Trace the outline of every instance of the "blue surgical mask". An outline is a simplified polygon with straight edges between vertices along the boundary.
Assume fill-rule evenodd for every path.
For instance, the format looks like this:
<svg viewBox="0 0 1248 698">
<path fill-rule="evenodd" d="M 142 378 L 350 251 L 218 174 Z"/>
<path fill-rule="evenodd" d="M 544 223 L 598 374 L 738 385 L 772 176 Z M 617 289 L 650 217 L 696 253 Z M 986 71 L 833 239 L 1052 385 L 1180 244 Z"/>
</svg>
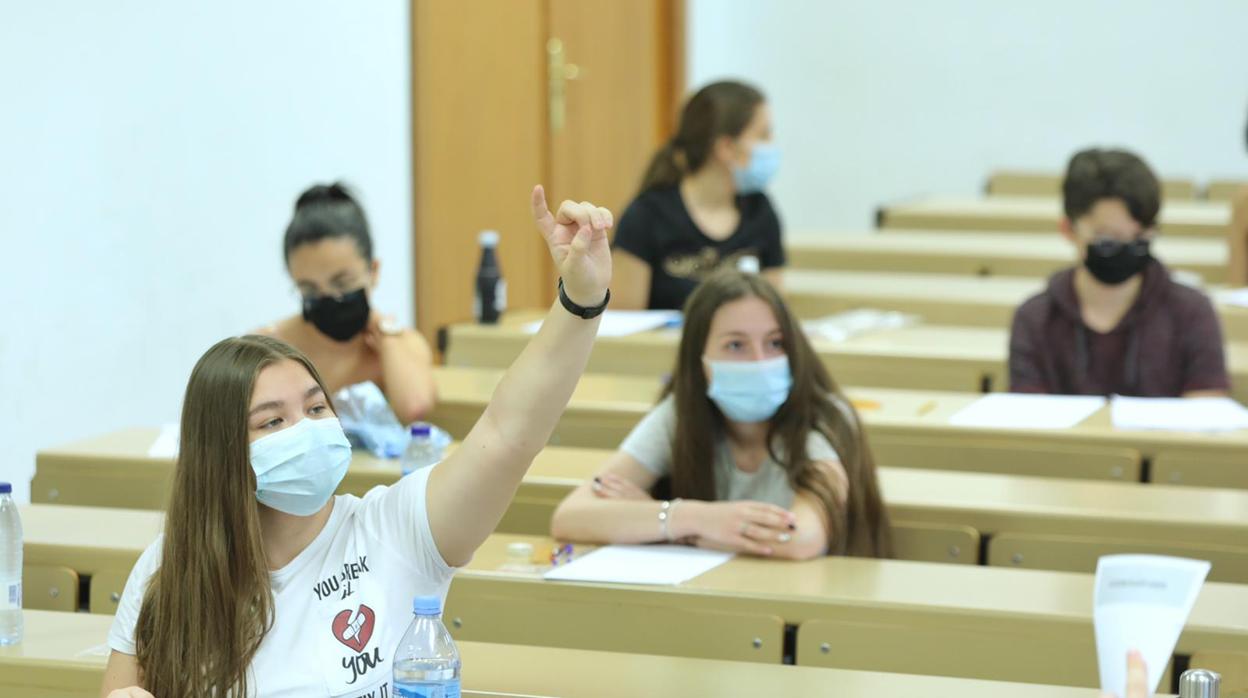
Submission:
<svg viewBox="0 0 1248 698">
<path fill-rule="evenodd" d="M 749 423 L 762 422 L 771 419 L 788 398 L 792 385 L 792 377 L 787 355 L 760 361 L 715 361 L 704 359 L 710 368 L 711 377 L 707 395 L 727 418 L 735 422 Z"/>
<path fill-rule="evenodd" d="M 346 474 L 351 457 L 351 447 L 338 420 L 331 418 L 318 419 L 304 418 L 293 426 L 250 443 L 250 462 L 256 476 L 258 501 L 279 511 L 296 516 L 311 516 L 325 506 Z"/>
<path fill-rule="evenodd" d="M 763 142 L 753 144 L 749 163 L 744 167 L 734 168 L 733 172 L 736 190 L 740 194 L 748 194 L 760 192 L 767 186 L 778 170 L 780 162 L 780 153 L 778 147 L 771 143 Z"/>
</svg>

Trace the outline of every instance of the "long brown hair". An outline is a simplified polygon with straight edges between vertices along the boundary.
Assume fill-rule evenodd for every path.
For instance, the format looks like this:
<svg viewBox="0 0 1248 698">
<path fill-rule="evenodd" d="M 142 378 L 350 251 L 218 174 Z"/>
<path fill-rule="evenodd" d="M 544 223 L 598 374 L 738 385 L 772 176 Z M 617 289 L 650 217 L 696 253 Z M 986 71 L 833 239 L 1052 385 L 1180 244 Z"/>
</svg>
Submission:
<svg viewBox="0 0 1248 698">
<path fill-rule="evenodd" d="M 247 417 L 255 381 L 264 367 L 287 359 L 300 362 L 324 390 L 325 386 L 309 359 L 285 342 L 262 335 L 225 339 L 208 350 L 195 365 L 186 389 L 181 418 L 180 446 L 165 523 L 160 563 L 145 592 L 135 631 L 137 659 L 146 690 L 162 698 L 238 695 L 249 695 L 248 667 L 275 619 L 269 569 L 262 543 L 254 473 L 250 465 Z"/>
<path fill-rule="evenodd" d="M 689 99 L 682 110 L 675 135 L 654 154 L 642 180 L 641 193 L 656 188 L 678 185 L 684 175 L 699 171 L 710 157 L 717 139 L 722 136 L 739 137 L 753 118 L 757 107 L 765 101 L 764 95 L 755 87 L 736 81 L 722 81 L 706 85 Z"/>
<path fill-rule="evenodd" d="M 721 306 L 744 297 L 757 297 L 769 305 L 783 333 L 783 344 L 793 376 L 790 395 L 770 421 L 767 437 L 769 455 L 786 470 L 791 488 L 813 493 L 828 510 L 828 552 L 865 557 L 890 557 L 892 552 L 890 523 L 881 499 L 874 461 L 857 413 L 831 377 L 777 291 L 760 276 L 725 268 L 710 275 L 691 295 L 684 306 L 684 326 L 674 371 L 663 396 L 674 395 L 677 418 L 672 457 L 671 496 L 708 501 L 717 499 L 714 466 L 715 438 L 726 430 L 725 417 L 707 396 L 707 380 L 702 363 L 713 317 Z M 837 452 L 848 479 L 848 498 L 842 506 L 833 483 L 808 455 L 807 438 L 813 430 L 823 435 Z"/>
</svg>

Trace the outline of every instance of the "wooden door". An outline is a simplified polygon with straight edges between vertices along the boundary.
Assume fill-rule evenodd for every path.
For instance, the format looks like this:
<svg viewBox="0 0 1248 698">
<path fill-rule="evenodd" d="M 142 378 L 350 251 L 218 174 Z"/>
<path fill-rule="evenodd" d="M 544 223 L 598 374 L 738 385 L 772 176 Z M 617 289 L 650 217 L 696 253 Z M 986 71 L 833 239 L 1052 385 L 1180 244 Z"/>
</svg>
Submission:
<svg viewBox="0 0 1248 698">
<path fill-rule="evenodd" d="M 547 161 L 543 43 L 546 30 L 539 3 L 529 0 L 415 0 L 412 7 L 413 73 L 414 254 L 415 288 L 418 327 L 432 343 L 437 327 L 471 318 L 475 272 L 479 256 L 478 233 L 488 228 L 500 231 L 499 253 L 512 308 L 545 304 L 549 263 L 545 245 L 533 228 L 528 195 L 531 187 L 543 180 Z"/>
<path fill-rule="evenodd" d="M 550 0 L 549 35 L 547 47 L 551 158 L 550 181 L 552 193 L 559 199 L 589 200 L 611 209 L 618 216 L 637 192 L 639 182 L 653 152 L 670 134 L 674 92 L 671 87 L 673 58 L 671 2 L 620 0 Z M 561 81 L 564 105 L 560 105 L 559 94 Z M 561 106 L 566 116 L 560 119 Z"/>
<path fill-rule="evenodd" d="M 683 0 L 412 0 L 413 85 L 414 287 L 418 329 L 433 343 L 441 327 L 471 319 L 474 277 L 479 255 L 476 235 L 487 228 L 500 231 L 500 262 L 508 287 L 509 309 L 544 307 L 553 300 L 555 278 L 545 245 L 532 225 L 528 196 L 533 184 L 545 183 L 552 207 L 565 198 L 595 201 L 619 214 L 635 191 L 650 153 L 668 136 L 683 83 Z M 552 86 L 563 89 L 563 122 L 552 124 Z M 564 64 L 557 74 L 551 70 L 558 59 Z M 555 39 L 560 53 L 549 52 Z"/>
</svg>

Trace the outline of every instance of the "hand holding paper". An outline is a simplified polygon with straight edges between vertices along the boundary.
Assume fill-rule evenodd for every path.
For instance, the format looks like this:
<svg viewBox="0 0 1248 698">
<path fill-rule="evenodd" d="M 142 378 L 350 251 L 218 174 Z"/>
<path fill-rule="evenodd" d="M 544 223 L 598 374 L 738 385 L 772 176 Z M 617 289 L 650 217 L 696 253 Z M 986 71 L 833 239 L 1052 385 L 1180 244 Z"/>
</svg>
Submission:
<svg viewBox="0 0 1248 698">
<path fill-rule="evenodd" d="M 1146 693 L 1155 691 L 1211 566 L 1209 562 L 1170 557 L 1141 555 L 1116 555 L 1099 558 L 1094 591 L 1094 621 L 1102 690 L 1133 698 L 1135 694 L 1128 692 L 1128 674 L 1123 659 L 1131 649 L 1137 649 L 1147 667 Z"/>
</svg>

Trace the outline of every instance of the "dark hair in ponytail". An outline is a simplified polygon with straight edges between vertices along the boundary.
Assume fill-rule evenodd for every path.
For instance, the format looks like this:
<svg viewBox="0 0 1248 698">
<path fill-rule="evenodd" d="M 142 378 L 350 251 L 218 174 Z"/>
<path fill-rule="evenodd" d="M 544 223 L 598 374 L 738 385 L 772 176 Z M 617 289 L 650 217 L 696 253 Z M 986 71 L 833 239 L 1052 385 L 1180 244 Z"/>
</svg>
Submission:
<svg viewBox="0 0 1248 698">
<path fill-rule="evenodd" d="M 757 107 L 766 100 L 761 91 L 745 83 L 734 81 L 722 81 L 706 85 L 689 99 L 682 110 L 676 134 L 653 157 L 642 180 L 641 191 L 677 185 L 685 174 L 696 172 L 706 163 L 718 138 L 722 136 L 737 137 L 743 132 L 753 118 Z"/>
<path fill-rule="evenodd" d="M 288 264 L 291 253 L 300 246 L 317 242 L 327 238 L 348 237 L 354 241 L 362 257 L 370 263 L 373 259 L 373 246 L 368 224 L 364 211 L 344 184 L 337 182 L 330 184 L 316 184 L 304 191 L 297 199 L 293 217 L 286 230 L 283 245 L 284 258 Z"/>
</svg>

